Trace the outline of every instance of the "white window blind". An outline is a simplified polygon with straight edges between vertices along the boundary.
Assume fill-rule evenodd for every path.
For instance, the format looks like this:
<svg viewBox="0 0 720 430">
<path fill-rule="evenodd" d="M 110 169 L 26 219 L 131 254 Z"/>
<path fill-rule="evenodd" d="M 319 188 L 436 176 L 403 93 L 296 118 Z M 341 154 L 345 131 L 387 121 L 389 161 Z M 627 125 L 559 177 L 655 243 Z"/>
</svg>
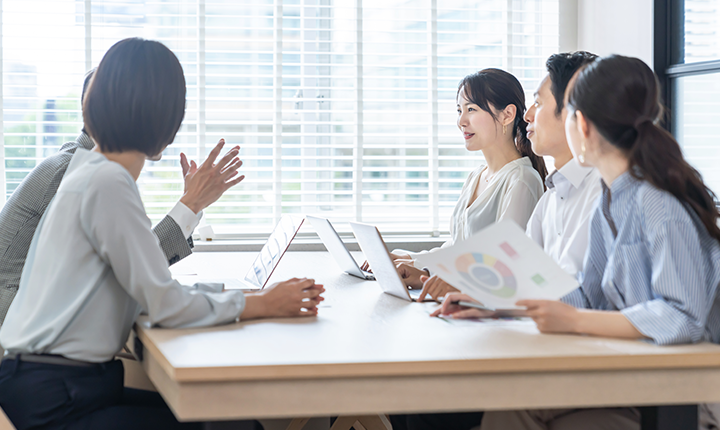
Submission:
<svg viewBox="0 0 720 430">
<path fill-rule="evenodd" d="M 717 144 L 720 134 L 717 125 L 720 121 L 720 69 L 702 74 L 674 78 L 672 90 L 673 94 L 671 116 L 673 123 L 673 132 L 681 145 L 686 159 L 701 173 L 706 184 L 716 195 L 720 196 L 720 150 Z M 683 55 L 679 60 L 686 63 L 720 60 L 720 0 L 684 0 L 684 30 L 682 36 Z"/>
<path fill-rule="evenodd" d="M 720 59 L 720 0 L 684 0 L 684 10 L 685 18 L 684 22 L 683 47 L 683 55 L 680 60 L 685 63 L 690 63 L 716 60 Z"/>
<path fill-rule="evenodd" d="M 183 65 L 188 86 L 188 106 L 182 129 L 160 162 L 148 163 L 139 183 L 148 214 L 157 222 L 182 194 L 179 152 L 198 160 L 223 136 L 229 145 L 240 144 L 246 179 L 205 212 L 205 220 L 222 233 L 250 234 L 268 232 L 282 213 L 314 214 L 331 218 L 343 229 L 343 222 L 355 220 L 378 224 L 384 232 L 417 232 L 437 234 L 448 229 L 450 215 L 467 174 L 482 163 L 481 154 L 466 151 L 456 121 L 455 95 L 460 78 L 486 67 L 504 68 L 517 76 L 530 95 L 544 73 L 544 60 L 558 49 L 558 0 L 251 0 L 242 2 L 209 0 L 127 1 L 81 0 L 2 0 L 2 61 L 4 172 L 0 178 L 8 196 L 32 167 L 80 132 L 81 124 L 79 97 L 84 72 L 97 64 L 106 50 L 121 38 L 136 36 L 159 40 L 175 52 Z"/>
</svg>

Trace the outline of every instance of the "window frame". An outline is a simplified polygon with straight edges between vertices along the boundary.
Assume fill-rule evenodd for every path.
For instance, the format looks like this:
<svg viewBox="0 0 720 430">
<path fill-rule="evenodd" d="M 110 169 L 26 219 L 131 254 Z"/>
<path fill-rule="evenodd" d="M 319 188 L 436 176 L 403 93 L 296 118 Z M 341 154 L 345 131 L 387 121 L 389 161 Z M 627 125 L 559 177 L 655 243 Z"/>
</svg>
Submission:
<svg viewBox="0 0 720 430">
<path fill-rule="evenodd" d="M 685 0 L 654 0 L 654 70 L 659 79 L 662 88 L 663 100 L 665 106 L 671 107 L 676 95 L 677 88 L 675 81 L 683 77 L 712 74 L 720 74 L 720 59 L 710 61 L 686 63 L 677 60 L 683 56 L 684 46 L 683 42 L 685 17 L 684 8 Z M 675 131 L 669 114 L 663 120 L 663 127 L 675 136 Z"/>
</svg>

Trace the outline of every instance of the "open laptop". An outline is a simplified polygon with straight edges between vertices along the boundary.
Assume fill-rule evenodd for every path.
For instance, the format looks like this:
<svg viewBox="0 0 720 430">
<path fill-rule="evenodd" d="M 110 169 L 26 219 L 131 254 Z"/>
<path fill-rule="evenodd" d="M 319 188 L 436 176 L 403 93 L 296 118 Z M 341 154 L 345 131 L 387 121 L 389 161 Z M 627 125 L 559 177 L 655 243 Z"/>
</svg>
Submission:
<svg viewBox="0 0 720 430">
<path fill-rule="evenodd" d="M 304 222 L 304 218 L 291 215 L 283 215 L 265 243 L 243 279 L 233 278 L 200 278 L 196 276 L 177 276 L 177 280 L 182 283 L 223 283 L 226 290 L 231 289 L 239 289 L 245 291 L 253 291 L 263 289 L 294 238 Z"/>
<path fill-rule="evenodd" d="M 312 225 L 328 251 L 335 259 L 339 267 L 347 274 L 366 280 L 375 280 L 373 273 L 367 272 L 362 270 L 345 246 L 342 240 L 328 219 L 311 216 L 306 216 L 306 218 Z"/>
<path fill-rule="evenodd" d="M 410 290 L 397 272 L 396 266 L 392 260 L 380 233 L 376 227 L 372 225 L 351 222 L 350 224 L 354 234 L 362 250 L 372 269 L 378 283 L 385 293 L 410 301 L 417 301 L 421 291 L 420 289 L 414 289 Z M 432 302 L 432 297 L 427 299 Z"/>
</svg>

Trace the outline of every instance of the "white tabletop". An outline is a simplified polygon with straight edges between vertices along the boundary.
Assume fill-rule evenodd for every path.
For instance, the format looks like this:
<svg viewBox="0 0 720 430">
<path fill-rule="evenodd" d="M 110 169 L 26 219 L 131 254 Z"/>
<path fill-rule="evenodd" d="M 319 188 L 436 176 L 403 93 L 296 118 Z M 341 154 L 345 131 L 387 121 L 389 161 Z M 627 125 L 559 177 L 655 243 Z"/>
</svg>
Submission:
<svg viewBox="0 0 720 430">
<path fill-rule="evenodd" d="M 149 374 L 179 416 L 187 418 L 212 417 L 250 417 L 253 411 L 240 412 L 236 403 L 231 409 L 208 412 L 197 407 L 199 399 L 190 400 L 195 388 L 233 381 L 237 390 L 265 387 L 270 380 L 285 384 L 328 381 L 322 389 L 330 393 L 333 382 L 344 381 L 345 390 L 360 386 L 358 378 L 377 378 L 384 383 L 395 377 L 407 382 L 442 385 L 442 378 L 486 378 L 501 376 L 507 384 L 531 384 L 534 379 L 555 375 L 558 383 L 583 385 L 580 377 L 599 377 L 606 371 L 607 381 L 628 379 L 626 371 L 653 379 L 673 372 L 674 381 L 687 380 L 684 401 L 689 391 L 704 399 L 720 396 L 693 381 L 720 382 L 720 346 L 707 344 L 660 347 L 645 342 L 567 335 L 541 335 L 531 321 L 454 322 L 428 316 L 436 306 L 430 303 L 411 303 L 383 293 L 375 282 L 361 280 L 341 273 L 329 254 L 322 252 L 288 253 L 272 278 L 276 281 L 295 276 L 313 277 L 327 289 L 318 317 L 308 318 L 261 320 L 203 329 L 180 330 L 150 329 L 140 320 L 140 337 L 157 368 Z M 175 273 L 196 273 L 202 277 L 241 277 L 254 257 L 253 253 L 197 253 L 172 268 Z M 498 408 L 522 405 L 610 404 L 613 386 L 608 384 L 606 397 L 576 396 L 576 401 L 565 393 L 558 396 L 529 394 L 525 396 L 511 395 L 513 401 L 471 403 L 484 408 Z M 343 404 L 329 406 L 327 401 L 313 409 L 304 403 L 303 408 L 310 415 L 345 412 L 354 409 Z M 383 410 L 363 408 L 366 412 L 429 410 L 419 402 L 417 408 L 401 401 L 393 405 L 380 401 Z M 265 416 L 292 416 L 298 411 L 266 404 Z M 661 398 L 649 396 L 654 403 L 677 402 L 671 394 Z M 412 397 L 398 382 L 391 387 L 401 390 L 387 395 L 396 398 L 400 393 Z M 638 390 L 631 397 L 633 404 L 642 404 Z M 431 405 L 444 411 L 449 408 L 436 400 Z M 453 402 L 448 399 L 448 405 L 463 406 L 462 398 Z M 183 390 L 186 395 L 178 397 L 172 394 Z M 689 371 L 693 378 L 679 376 Z"/>
</svg>

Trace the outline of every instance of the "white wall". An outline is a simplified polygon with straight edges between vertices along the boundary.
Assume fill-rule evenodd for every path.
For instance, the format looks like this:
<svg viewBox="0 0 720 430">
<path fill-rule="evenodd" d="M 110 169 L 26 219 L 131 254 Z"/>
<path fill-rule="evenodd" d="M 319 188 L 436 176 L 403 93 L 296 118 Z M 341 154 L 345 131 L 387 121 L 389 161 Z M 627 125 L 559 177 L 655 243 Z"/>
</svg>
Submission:
<svg viewBox="0 0 720 430">
<path fill-rule="evenodd" d="M 569 28 L 565 33 L 561 32 L 561 51 L 577 49 L 589 51 L 601 56 L 616 54 L 638 57 L 652 67 L 653 63 L 653 0 L 560 0 L 561 26 L 565 23 Z M 575 29 L 568 14 L 573 15 L 577 9 L 577 21 Z M 572 47 L 572 38 L 574 34 L 578 35 L 576 45 Z"/>
</svg>

